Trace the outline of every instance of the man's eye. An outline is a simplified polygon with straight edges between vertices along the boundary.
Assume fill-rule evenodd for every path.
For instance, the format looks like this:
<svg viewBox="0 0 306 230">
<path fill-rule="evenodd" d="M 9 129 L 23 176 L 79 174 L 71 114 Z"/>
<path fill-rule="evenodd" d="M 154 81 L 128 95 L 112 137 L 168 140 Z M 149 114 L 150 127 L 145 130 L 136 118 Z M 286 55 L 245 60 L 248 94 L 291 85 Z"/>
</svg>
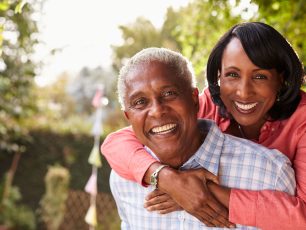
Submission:
<svg viewBox="0 0 306 230">
<path fill-rule="evenodd" d="M 177 94 L 177 92 L 173 91 L 167 91 L 163 93 L 163 96 L 166 97 L 176 96 Z"/>
<path fill-rule="evenodd" d="M 143 98 L 139 98 L 141 99 L 138 99 L 134 101 L 133 102 L 131 107 L 134 108 L 139 109 L 143 108 L 146 104 L 146 100 Z"/>
</svg>

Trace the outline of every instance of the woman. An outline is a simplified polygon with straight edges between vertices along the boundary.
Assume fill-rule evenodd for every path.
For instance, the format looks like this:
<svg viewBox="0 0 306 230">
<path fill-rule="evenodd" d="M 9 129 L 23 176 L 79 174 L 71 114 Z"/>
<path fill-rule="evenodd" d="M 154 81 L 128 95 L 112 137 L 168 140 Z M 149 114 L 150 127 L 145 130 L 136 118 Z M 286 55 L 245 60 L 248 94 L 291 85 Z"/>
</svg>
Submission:
<svg viewBox="0 0 306 230">
<path fill-rule="evenodd" d="M 216 203 L 210 204 L 211 192 L 224 205 L 229 208 L 229 220 L 234 223 L 258 227 L 264 229 L 306 229 L 306 121 L 305 117 L 306 107 L 306 94 L 299 90 L 302 84 L 303 74 L 302 65 L 289 43 L 273 28 L 263 23 L 253 22 L 235 25 L 222 37 L 214 48 L 209 58 L 207 66 L 207 77 L 209 86 L 200 97 L 200 106 L 198 117 L 214 120 L 223 132 L 254 141 L 272 149 L 277 149 L 287 156 L 291 161 L 296 174 L 297 190 L 295 197 L 277 191 L 250 191 L 225 188 L 208 182 L 209 192 L 206 185 L 201 189 L 199 178 L 200 172 L 187 172 L 181 173 L 167 167 L 162 169 L 158 178 L 158 185 L 161 190 L 167 193 L 183 208 L 196 216 L 202 215 L 205 220 L 218 227 L 218 222 L 212 221 L 219 218 L 212 211 L 222 210 Z M 115 171 L 127 179 L 133 180 L 144 184 L 149 182 L 150 175 L 160 165 L 143 148 L 130 129 L 124 129 L 111 135 L 103 142 L 102 151 Z M 166 197 L 159 198 L 160 205 L 156 204 L 157 197 L 153 194 L 148 197 L 152 200 L 146 204 L 152 210 L 164 210 L 161 212 L 168 212 L 176 209 Z"/>
</svg>

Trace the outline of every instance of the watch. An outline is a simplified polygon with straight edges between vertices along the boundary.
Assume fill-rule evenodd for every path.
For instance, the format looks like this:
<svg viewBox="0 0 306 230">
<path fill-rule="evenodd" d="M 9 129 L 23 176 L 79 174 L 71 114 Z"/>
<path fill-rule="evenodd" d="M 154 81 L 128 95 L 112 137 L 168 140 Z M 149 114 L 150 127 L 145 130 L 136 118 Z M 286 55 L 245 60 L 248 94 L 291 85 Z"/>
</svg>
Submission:
<svg viewBox="0 0 306 230">
<path fill-rule="evenodd" d="M 152 185 L 154 190 L 157 189 L 158 177 L 159 172 L 165 167 L 168 167 L 168 165 L 162 165 L 160 166 L 151 174 L 150 179 L 150 185 Z"/>
</svg>

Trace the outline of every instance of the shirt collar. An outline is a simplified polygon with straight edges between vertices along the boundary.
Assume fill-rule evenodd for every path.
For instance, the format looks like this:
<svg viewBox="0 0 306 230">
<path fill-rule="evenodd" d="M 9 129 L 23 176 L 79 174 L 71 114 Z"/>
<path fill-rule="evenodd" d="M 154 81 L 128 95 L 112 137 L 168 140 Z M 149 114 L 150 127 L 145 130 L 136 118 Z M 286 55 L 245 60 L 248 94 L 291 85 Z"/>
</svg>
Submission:
<svg viewBox="0 0 306 230">
<path fill-rule="evenodd" d="M 208 133 L 205 140 L 193 156 L 180 167 L 180 170 L 185 170 L 193 168 L 200 168 L 200 167 L 204 168 L 212 173 L 217 176 L 219 168 L 219 163 L 223 146 L 224 139 L 224 135 L 213 121 L 202 119 L 198 119 L 198 126 L 202 132 Z M 159 160 L 157 156 L 145 145 L 145 149 L 155 158 Z"/>
<path fill-rule="evenodd" d="M 198 164 L 215 175 L 218 175 L 219 163 L 223 146 L 224 140 L 224 135 L 216 125 L 213 121 L 205 120 L 199 120 L 198 125 L 202 132 L 206 132 L 207 135 L 203 143 L 196 152 L 188 161 L 184 163 L 181 169 L 185 170 L 194 167 L 194 163 Z"/>
</svg>

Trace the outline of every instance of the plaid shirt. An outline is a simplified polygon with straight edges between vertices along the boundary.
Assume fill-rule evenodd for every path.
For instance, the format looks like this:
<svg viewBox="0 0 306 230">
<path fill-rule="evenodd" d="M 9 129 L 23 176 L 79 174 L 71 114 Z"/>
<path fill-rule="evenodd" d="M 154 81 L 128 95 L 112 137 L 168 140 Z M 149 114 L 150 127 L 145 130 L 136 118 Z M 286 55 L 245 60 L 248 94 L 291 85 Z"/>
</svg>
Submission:
<svg viewBox="0 0 306 230">
<path fill-rule="evenodd" d="M 276 150 L 270 150 L 255 143 L 229 135 L 222 133 L 214 123 L 208 120 L 201 120 L 198 127 L 203 131 L 208 133 L 203 143 L 194 155 L 188 161 L 184 163 L 180 170 L 200 168 L 204 168 L 211 172 L 219 177 L 220 184 L 228 187 L 252 190 L 261 190 L 266 189 L 283 191 L 293 195 L 296 187 L 294 172 L 287 157 Z M 145 188 L 133 182 L 123 179 L 119 175 L 112 171 L 110 178 L 110 186 L 117 205 L 119 214 L 122 220 L 121 229 L 131 229 L 135 230 L 154 229 L 158 230 L 163 229 L 184 229 L 188 230 L 197 229 L 221 229 L 219 228 L 210 228 L 191 215 L 184 211 L 177 211 L 167 214 L 161 215 L 155 212 L 148 212 L 143 206 L 146 195 L 153 190 L 151 186 Z M 256 229 L 258 228 L 252 227 L 237 225 L 237 229 Z M 153 153 L 149 151 L 153 156 Z"/>
</svg>

